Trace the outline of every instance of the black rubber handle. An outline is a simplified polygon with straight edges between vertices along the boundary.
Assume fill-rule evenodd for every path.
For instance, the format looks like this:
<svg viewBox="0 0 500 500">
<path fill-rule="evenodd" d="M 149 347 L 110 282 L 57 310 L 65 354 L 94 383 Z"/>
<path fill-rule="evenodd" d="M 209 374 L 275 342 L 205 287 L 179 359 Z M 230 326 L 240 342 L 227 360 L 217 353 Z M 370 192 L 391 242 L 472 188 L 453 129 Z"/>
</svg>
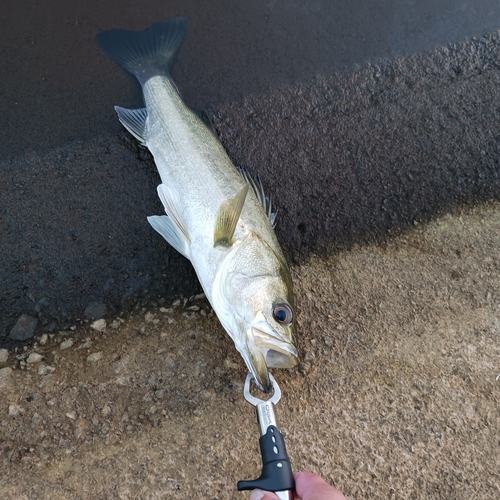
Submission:
<svg viewBox="0 0 500 500">
<path fill-rule="evenodd" d="M 259 442 L 263 464 L 261 476 L 258 479 L 246 481 L 239 481 L 237 487 L 239 491 L 259 488 L 263 490 L 275 492 L 280 491 L 293 490 L 295 486 L 293 475 L 289 459 L 287 454 L 283 436 L 275 426 L 269 426 L 265 435 L 261 436 Z"/>
</svg>

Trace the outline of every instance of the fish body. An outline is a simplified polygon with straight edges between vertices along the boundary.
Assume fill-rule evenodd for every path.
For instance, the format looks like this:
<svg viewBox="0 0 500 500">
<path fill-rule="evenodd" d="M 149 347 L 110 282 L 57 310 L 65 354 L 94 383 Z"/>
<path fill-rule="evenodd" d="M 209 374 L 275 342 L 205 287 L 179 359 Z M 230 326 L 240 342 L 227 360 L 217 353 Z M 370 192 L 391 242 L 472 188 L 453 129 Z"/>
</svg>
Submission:
<svg viewBox="0 0 500 500">
<path fill-rule="evenodd" d="M 267 367 L 288 368 L 297 364 L 297 350 L 295 344 L 295 321 L 292 284 L 288 267 L 272 226 L 273 214 L 260 184 L 235 168 L 213 130 L 194 112 L 185 105 L 170 76 L 170 68 L 184 38 L 187 27 L 186 18 L 174 18 L 155 24 L 143 31 L 110 30 L 97 35 L 98 43 L 114 60 L 138 79 L 142 87 L 145 108 L 134 110 L 115 107 L 120 121 L 152 153 L 162 182 L 157 188 L 167 215 L 147 217 L 150 223 L 170 244 L 191 261 L 206 295 L 223 326 L 231 337 L 260 388 L 267 391 L 271 389 Z"/>
</svg>

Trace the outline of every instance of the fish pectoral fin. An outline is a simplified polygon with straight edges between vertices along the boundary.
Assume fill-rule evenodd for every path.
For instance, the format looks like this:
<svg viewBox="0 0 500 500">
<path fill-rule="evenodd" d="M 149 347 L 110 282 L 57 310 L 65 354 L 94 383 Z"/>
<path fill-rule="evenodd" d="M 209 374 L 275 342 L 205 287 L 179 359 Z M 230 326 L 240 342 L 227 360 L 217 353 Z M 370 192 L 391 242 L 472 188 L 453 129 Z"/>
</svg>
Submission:
<svg viewBox="0 0 500 500">
<path fill-rule="evenodd" d="M 149 216 L 148 221 L 153 228 L 173 247 L 186 258 L 190 260 L 190 243 L 186 238 L 184 234 L 170 217 L 165 215 L 163 216 Z"/>
<path fill-rule="evenodd" d="M 217 215 L 214 234 L 214 247 L 220 246 L 229 247 L 233 244 L 232 238 L 245 201 L 249 188 L 248 183 L 232 198 L 223 202 L 220 207 Z"/>
<path fill-rule="evenodd" d="M 146 108 L 142 108 L 133 110 L 115 106 L 115 110 L 121 123 L 142 145 L 146 146 L 145 133 L 146 128 L 147 112 Z"/>
</svg>

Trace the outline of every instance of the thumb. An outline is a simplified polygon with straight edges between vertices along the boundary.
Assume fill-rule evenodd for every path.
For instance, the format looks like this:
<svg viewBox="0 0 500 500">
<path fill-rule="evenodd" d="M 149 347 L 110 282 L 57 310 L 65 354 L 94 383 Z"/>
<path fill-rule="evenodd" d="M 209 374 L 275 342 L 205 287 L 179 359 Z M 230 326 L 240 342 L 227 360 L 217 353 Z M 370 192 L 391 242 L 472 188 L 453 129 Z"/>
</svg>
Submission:
<svg viewBox="0 0 500 500">
<path fill-rule="evenodd" d="M 273 493 L 268 491 L 264 491 L 260 489 L 255 489 L 251 492 L 250 499 L 248 500 L 279 500 L 279 497 Z"/>
</svg>

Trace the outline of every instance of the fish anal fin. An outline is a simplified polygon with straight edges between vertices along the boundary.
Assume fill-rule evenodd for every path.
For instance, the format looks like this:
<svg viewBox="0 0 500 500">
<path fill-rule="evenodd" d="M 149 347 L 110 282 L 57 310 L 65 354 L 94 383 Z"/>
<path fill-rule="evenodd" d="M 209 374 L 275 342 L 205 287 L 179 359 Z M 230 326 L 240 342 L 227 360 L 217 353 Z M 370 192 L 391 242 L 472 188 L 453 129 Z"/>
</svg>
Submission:
<svg viewBox="0 0 500 500">
<path fill-rule="evenodd" d="M 232 238 L 245 201 L 249 188 L 248 183 L 233 197 L 223 202 L 220 207 L 217 215 L 214 234 L 214 247 L 220 246 L 229 247 L 233 244 Z"/>
<path fill-rule="evenodd" d="M 142 145 L 146 145 L 145 135 L 147 115 L 146 109 L 142 108 L 133 110 L 115 106 L 115 110 L 121 123 L 135 138 L 139 140 Z"/>
<path fill-rule="evenodd" d="M 165 215 L 163 216 L 149 216 L 148 221 L 153 228 L 173 247 L 186 258 L 190 260 L 190 243 L 186 238 L 184 234 L 170 217 Z"/>
<path fill-rule="evenodd" d="M 166 185 L 161 183 L 157 188 L 158 195 L 163 205 L 166 213 L 173 222 L 189 244 L 190 244 L 190 237 L 185 225 L 177 194 Z"/>
</svg>

